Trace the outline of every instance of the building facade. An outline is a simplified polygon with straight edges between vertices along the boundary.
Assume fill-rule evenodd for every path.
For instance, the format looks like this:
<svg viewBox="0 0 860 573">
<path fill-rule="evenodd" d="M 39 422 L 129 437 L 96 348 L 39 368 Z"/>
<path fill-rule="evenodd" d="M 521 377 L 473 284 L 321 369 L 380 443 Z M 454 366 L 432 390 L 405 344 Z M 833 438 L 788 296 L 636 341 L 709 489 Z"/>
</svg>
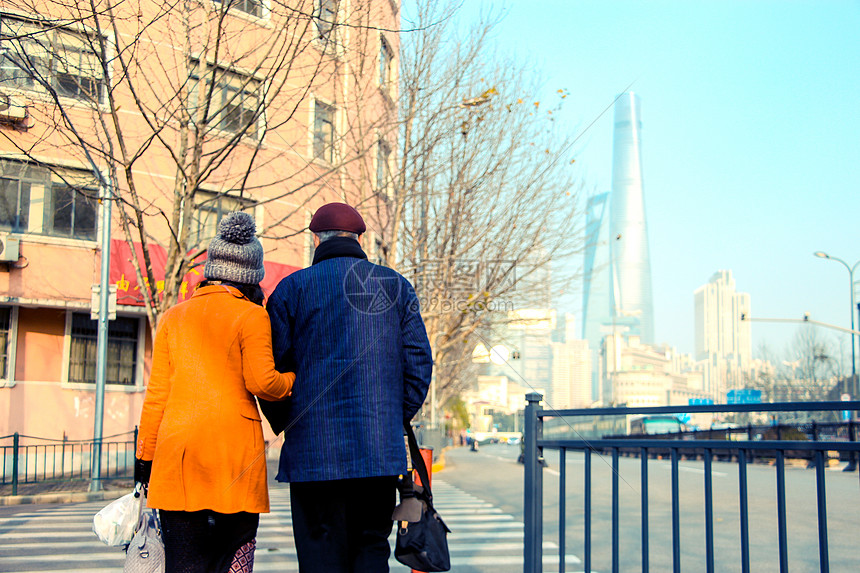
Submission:
<svg viewBox="0 0 860 573">
<path fill-rule="evenodd" d="M 579 338 L 576 333 L 574 316 L 565 314 L 557 330 L 558 334 L 555 340 L 551 343 L 552 357 L 552 377 L 550 389 L 551 403 L 554 408 L 583 408 L 588 407 L 593 403 L 592 394 L 592 358 L 588 342 Z"/>
<path fill-rule="evenodd" d="M 643 344 L 638 336 L 615 333 L 605 337 L 603 344 L 604 369 L 608 385 L 606 403 L 633 407 L 679 405 L 687 405 L 691 399 L 700 399 L 709 397 L 702 388 L 702 378 L 699 372 L 690 368 L 690 359 L 679 356 L 674 349 Z"/>
<path fill-rule="evenodd" d="M 750 315 L 750 294 L 737 292 L 731 271 L 722 270 L 715 273 L 708 283 L 698 288 L 694 293 L 695 357 L 701 364 L 705 379 L 704 388 L 716 401 L 724 401 L 726 392 L 731 389 L 744 387 L 745 377 L 752 367 L 751 322 L 741 320 L 741 315 Z"/>
<path fill-rule="evenodd" d="M 366 215 L 371 258 L 383 222 L 379 198 L 389 192 L 391 167 L 395 159 L 399 1 L 373 0 L 347 3 L 330 0 L 291 0 L 287 2 L 187 3 L 169 10 L 156 1 L 117 5 L 110 15 L 55 1 L 20 2 L 11 0 L 0 7 L 0 239 L 7 248 L 0 267 L 0 435 L 18 433 L 49 438 L 87 439 L 93 437 L 97 327 L 90 312 L 97 303 L 91 288 L 101 280 L 102 257 L 109 257 L 110 286 L 116 289 L 116 317 L 108 325 L 104 436 L 128 432 L 136 425 L 144 395 L 157 310 L 145 298 L 185 300 L 200 281 L 204 251 L 224 213 L 241 209 L 254 215 L 267 260 L 263 290 L 270 291 L 283 276 L 308 264 L 312 253 L 306 227 L 313 210 L 332 199 L 357 205 Z"/>
</svg>

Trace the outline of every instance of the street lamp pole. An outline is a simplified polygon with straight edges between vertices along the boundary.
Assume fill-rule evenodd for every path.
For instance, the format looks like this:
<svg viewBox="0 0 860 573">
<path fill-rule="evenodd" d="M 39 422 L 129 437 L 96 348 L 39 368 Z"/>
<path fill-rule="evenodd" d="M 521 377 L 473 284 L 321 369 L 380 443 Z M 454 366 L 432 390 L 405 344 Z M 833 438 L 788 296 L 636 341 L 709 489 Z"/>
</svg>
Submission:
<svg viewBox="0 0 860 573">
<path fill-rule="evenodd" d="M 851 331 L 855 330 L 855 321 L 854 317 L 855 307 L 854 282 L 854 272 L 860 264 L 860 259 L 852 266 L 851 266 L 843 260 L 837 257 L 833 257 L 822 251 L 815 251 L 814 256 L 839 262 L 849 271 Z M 856 368 L 855 341 L 855 333 L 851 332 L 852 368 L 852 377 L 851 392 L 855 399 L 860 393 L 860 389 L 858 389 Z"/>
</svg>

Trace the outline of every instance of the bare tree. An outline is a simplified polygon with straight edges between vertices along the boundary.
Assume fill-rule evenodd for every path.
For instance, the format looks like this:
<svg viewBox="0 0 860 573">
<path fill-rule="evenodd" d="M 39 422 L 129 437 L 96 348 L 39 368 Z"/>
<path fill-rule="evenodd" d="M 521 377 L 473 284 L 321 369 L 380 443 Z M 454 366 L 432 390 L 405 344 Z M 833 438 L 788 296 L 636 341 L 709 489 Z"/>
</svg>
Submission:
<svg viewBox="0 0 860 573">
<path fill-rule="evenodd" d="M 782 358 L 777 358 L 764 344 L 757 354 L 768 365 L 774 366 L 760 369 L 754 377 L 750 377 L 746 382 L 746 387 L 762 389 L 763 400 L 768 402 L 835 399 L 833 392 L 839 390 L 838 384 L 840 379 L 848 380 L 845 376 L 844 349 L 842 339 L 830 337 L 813 325 L 805 325 L 797 329 L 793 341 L 782 354 Z"/>
<path fill-rule="evenodd" d="M 549 102 L 538 99 L 541 83 L 527 64 L 499 53 L 490 38 L 497 19 L 490 14 L 464 31 L 456 26 L 457 3 L 419 1 L 404 18 L 415 31 L 402 35 L 400 75 L 400 121 L 396 162 L 386 186 L 378 194 L 381 257 L 413 280 L 422 304 L 422 310 L 435 353 L 438 401 L 456 394 L 470 382 L 463 367 L 477 343 L 492 336 L 493 328 L 507 319 L 512 308 L 549 307 L 555 286 L 571 278 L 557 265 L 579 248 L 577 188 L 570 152 L 573 136 L 562 132 L 554 121 L 568 93 L 560 89 Z"/>
<path fill-rule="evenodd" d="M 2 23 L 4 86 L 12 85 L 26 102 L 29 118 L 15 130 L 2 129 L 3 137 L 31 164 L 44 165 L 68 184 L 83 201 L 94 202 L 96 189 L 107 189 L 118 208 L 123 237 L 132 253 L 140 246 L 141 257 L 131 256 L 152 330 L 156 328 L 159 314 L 177 302 L 184 288 L 184 278 L 200 261 L 221 211 L 241 209 L 265 211 L 263 237 L 279 240 L 277 247 L 303 251 L 306 205 L 319 195 L 341 198 L 353 191 L 344 189 L 344 178 L 359 179 L 357 163 L 374 145 L 365 133 L 350 132 L 347 119 L 362 110 L 365 129 L 391 124 L 392 114 L 372 101 L 377 75 L 356 76 L 354 70 L 368 70 L 368 61 L 376 61 L 373 0 L 346 3 L 306 0 L 265 3 L 259 0 L 176 2 L 168 0 L 12 0 L 4 3 Z M 164 277 L 157 276 L 150 246 L 154 243 L 165 247 Z M 66 167 L 72 164 L 92 175 L 75 179 Z M 63 157 L 61 167 L 45 159 Z"/>
</svg>

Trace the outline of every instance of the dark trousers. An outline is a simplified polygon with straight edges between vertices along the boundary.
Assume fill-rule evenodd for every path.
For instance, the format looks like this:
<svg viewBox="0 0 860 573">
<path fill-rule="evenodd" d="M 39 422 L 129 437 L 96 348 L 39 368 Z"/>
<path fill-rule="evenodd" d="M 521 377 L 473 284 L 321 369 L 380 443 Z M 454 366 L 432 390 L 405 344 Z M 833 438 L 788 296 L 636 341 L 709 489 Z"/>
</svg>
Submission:
<svg viewBox="0 0 860 573">
<path fill-rule="evenodd" d="M 392 515 L 396 502 L 396 476 L 387 476 L 315 482 L 290 483 L 291 506 L 294 536 L 298 557 L 300 573 L 387 573 L 390 550 L 388 540 L 393 524 Z"/>
<path fill-rule="evenodd" d="M 166 573 L 225 573 L 229 571 L 233 557 L 238 549 L 248 542 L 255 538 L 259 522 L 259 514 L 242 512 L 235 514 L 224 514 L 206 510 L 192 512 L 159 510 L 165 551 Z"/>
</svg>

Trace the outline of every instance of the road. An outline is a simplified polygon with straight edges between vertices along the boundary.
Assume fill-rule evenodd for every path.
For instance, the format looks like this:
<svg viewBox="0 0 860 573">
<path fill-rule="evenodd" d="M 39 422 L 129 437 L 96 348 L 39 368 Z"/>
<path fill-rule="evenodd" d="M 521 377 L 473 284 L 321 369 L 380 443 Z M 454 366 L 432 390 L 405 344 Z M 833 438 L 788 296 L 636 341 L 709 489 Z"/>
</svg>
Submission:
<svg viewBox="0 0 860 573">
<path fill-rule="evenodd" d="M 523 466 L 517 463 L 518 446 L 483 446 L 478 453 L 461 447 L 448 451 L 446 468 L 433 479 L 437 509 L 452 529 L 449 539 L 454 573 L 518 573 L 522 571 L 523 513 Z M 123 551 L 102 545 L 91 532 L 92 516 L 105 502 L 83 504 L 0 507 L 0 572 L 56 572 L 62 571 L 115 572 L 122 567 Z M 859 571 L 860 487 L 857 474 L 827 471 L 831 572 L 844 573 Z M 819 572 L 814 471 L 789 466 L 786 472 L 789 526 L 789 559 L 792 573 Z M 748 466 L 750 497 L 750 532 L 752 572 L 778 572 L 774 468 L 753 463 Z M 737 463 L 714 463 L 714 476 L 716 571 L 723 573 L 740 571 Z M 279 484 L 271 485 L 272 513 L 262 516 L 255 567 L 257 572 L 297 571 L 290 519 L 288 488 Z M 703 473 L 700 462 L 680 462 L 682 570 L 688 572 L 704 571 Z M 669 461 L 649 461 L 650 571 L 663 573 L 671 570 L 671 526 Z M 620 459 L 621 572 L 640 572 L 639 459 Z M 611 467 L 597 456 L 593 460 L 593 571 L 604 573 L 610 570 L 610 515 Z M 582 457 L 571 453 L 567 458 L 566 572 L 582 571 Z M 549 468 L 545 470 L 544 571 L 558 571 L 558 500 L 559 468 L 557 454 L 548 451 Z M 409 571 L 391 559 L 392 572 Z"/>
<path fill-rule="evenodd" d="M 522 465 L 516 463 L 519 446 L 484 446 L 476 453 L 460 447 L 447 454 L 448 465 L 442 475 L 453 486 L 476 495 L 518 520 L 523 518 Z M 860 484 L 857 473 L 844 473 L 835 468 L 826 471 L 830 569 L 834 573 L 860 572 Z M 798 466 L 786 468 L 789 562 L 792 573 L 819 572 L 819 561 L 815 472 Z M 757 572 L 779 571 L 774 467 L 762 464 L 748 464 L 751 570 Z M 740 530 L 737 463 L 713 462 L 713 478 L 715 545 L 715 570 L 721 573 L 740 571 Z M 681 461 L 679 473 L 682 571 L 687 572 L 705 571 L 703 467 L 701 462 Z M 662 573 L 672 570 L 671 478 L 669 461 L 651 460 L 649 464 L 649 540 L 650 571 Z M 620 458 L 620 540 L 621 572 L 641 572 L 640 487 L 638 458 Z M 611 459 L 594 456 L 592 460 L 592 566 L 595 571 L 611 571 Z M 566 551 L 583 557 L 583 460 L 581 454 L 568 453 L 566 481 Z M 557 452 L 547 451 L 549 467 L 544 473 L 544 541 L 558 541 L 559 464 Z"/>
</svg>

